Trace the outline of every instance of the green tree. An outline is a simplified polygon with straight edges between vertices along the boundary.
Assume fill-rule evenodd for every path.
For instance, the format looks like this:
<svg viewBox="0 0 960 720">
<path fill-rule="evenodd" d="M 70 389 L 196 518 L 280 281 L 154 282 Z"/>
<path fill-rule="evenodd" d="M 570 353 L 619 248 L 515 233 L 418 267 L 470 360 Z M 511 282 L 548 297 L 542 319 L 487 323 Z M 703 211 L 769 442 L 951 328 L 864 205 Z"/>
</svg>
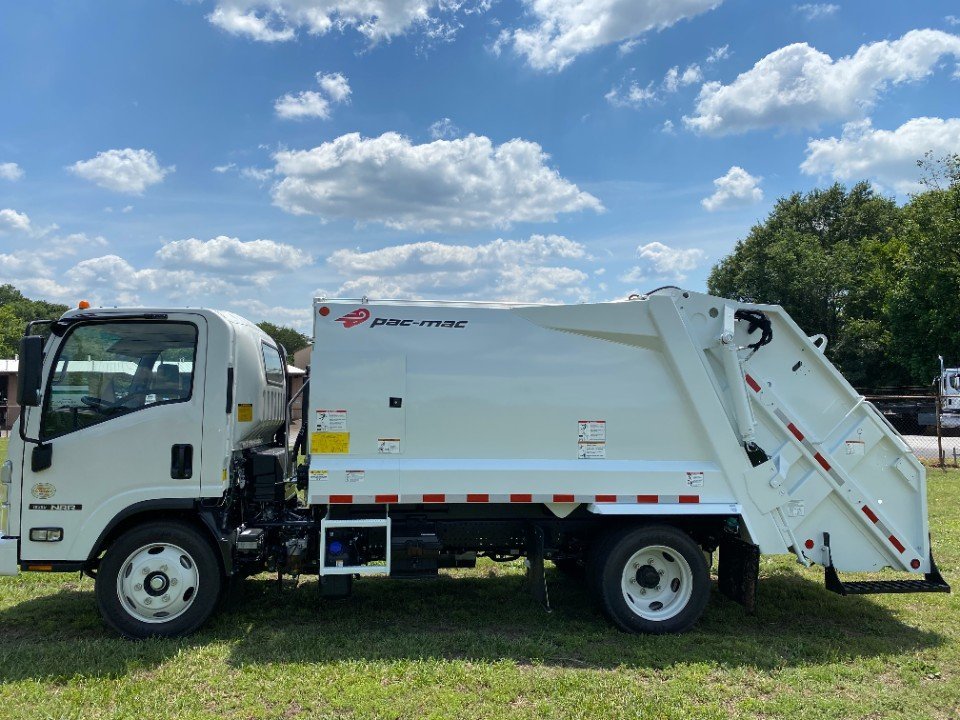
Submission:
<svg viewBox="0 0 960 720">
<path fill-rule="evenodd" d="M 894 200 L 877 195 L 867 183 L 860 183 L 848 190 L 840 184 L 805 194 L 795 193 L 779 200 L 767 219 L 736 244 L 734 251 L 713 268 L 707 281 L 710 293 L 782 305 L 807 334 L 824 333 L 829 339 L 827 354 L 854 385 L 902 384 L 906 377 L 904 369 L 889 353 L 892 337 L 885 318 L 886 302 L 896 281 L 905 252 L 899 234 L 902 222 L 900 209 Z"/>
<path fill-rule="evenodd" d="M 28 322 L 34 320 L 59 318 L 67 310 L 67 306 L 39 300 L 31 300 L 24 297 L 20 291 L 10 284 L 0 285 L 0 357 L 7 358 L 13 357 L 18 351 L 20 339 Z"/>
<path fill-rule="evenodd" d="M 265 332 L 285 349 L 287 353 L 287 361 L 292 363 L 294 353 L 303 348 L 309 345 L 310 341 L 308 337 L 295 329 L 285 326 L 280 326 L 264 321 L 257 324 L 258 327 Z"/>
<path fill-rule="evenodd" d="M 937 355 L 943 355 L 948 364 L 955 366 L 960 363 L 960 156 L 956 155 L 934 160 L 928 155 L 920 164 L 925 173 L 923 183 L 929 190 L 914 196 L 904 208 L 903 238 L 905 259 L 901 277 L 889 299 L 888 308 L 891 329 L 896 339 L 891 348 L 894 355 L 908 368 L 913 382 L 925 384 L 938 373 Z"/>
</svg>

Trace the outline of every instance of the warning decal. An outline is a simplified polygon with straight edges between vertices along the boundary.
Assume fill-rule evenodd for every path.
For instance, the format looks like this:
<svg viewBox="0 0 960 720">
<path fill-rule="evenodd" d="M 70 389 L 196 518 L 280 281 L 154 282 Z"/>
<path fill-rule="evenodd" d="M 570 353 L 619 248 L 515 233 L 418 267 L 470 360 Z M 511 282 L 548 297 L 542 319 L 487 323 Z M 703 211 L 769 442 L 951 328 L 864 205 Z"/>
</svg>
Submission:
<svg viewBox="0 0 960 720">
<path fill-rule="evenodd" d="M 315 430 L 319 432 L 343 432 L 347 431 L 347 411 L 342 409 L 337 410 L 319 409 L 317 411 Z"/>
<path fill-rule="evenodd" d="M 311 435 L 311 441 L 310 445 L 311 453 L 318 454 L 345 454 L 349 453 L 349 444 L 350 434 L 347 432 L 316 432 Z"/>
<path fill-rule="evenodd" d="M 311 469 L 309 473 L 310 479 L 315 481 L 324 482 L 329 479 L 329 471 L 324 469 Z"/>
<path fill-rule="evenodd" d="M 703 487 L 704 473 L 702 472 L 692 472 L 688 471 L 686 474 L 687 481 L 687 485 L 691 487 Z"/>
<path fill-rule="evenodd" d="M 605 442 L 606 438 L 606 422 L 603 420 L 580 420 L 578 423 L 578 440 L 582 442 Z"/>
<path fill-rule="evenodd" d="M 578 420 L 578 459 L 605 459 L 606 421 L 602 420 Z"/>
<path fill-rule="evenodd" d="M 237 418 L 238 422 L 251 422 L 253 419 L 253 404 L 244 404 L 242 403 L 237 405 Z"/>
<path fill-rule="evenodd" d="M 345 481 L 348 483 L 358 483 L 363 481 L 365 477 L 365 470 L 345 470 Z"/>
<path fill-rule="evenodd" d="M 400 454 L 400 438 L 378 438 L 377 442 L 378 452 L 380 454 Z"/>
<path fill-rule="evenodd" d="M 578 446 L 578 459 L 605 459 L 605 442 L 580 442 Z"/>
<path fill-rule="evenodd" d="M 865 455 L 865 442 L 858 440 L 845 440 L 846 455 Z"/>
</svg>

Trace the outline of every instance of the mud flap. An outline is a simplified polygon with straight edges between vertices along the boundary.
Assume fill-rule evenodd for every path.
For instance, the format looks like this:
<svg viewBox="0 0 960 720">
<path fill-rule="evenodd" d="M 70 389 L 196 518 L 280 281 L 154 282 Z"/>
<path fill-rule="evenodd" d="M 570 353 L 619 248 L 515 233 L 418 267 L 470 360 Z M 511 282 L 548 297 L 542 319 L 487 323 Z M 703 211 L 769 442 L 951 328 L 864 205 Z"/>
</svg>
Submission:
<svg viewBox="0 0 960 720">
<path fill-rule="evenodd" d="M 718 588 L 722 594 L 743 606 L 748 614 L 752 615 L 755 611 L 756 593 L 759 571 L 760 550 L 758 546 L 731 535 L 722 538 L 719 547 L 718 578 Z"/>
<path fill-rule="evenodd" d="M 533 526 L 528 529 L 527 549 L 527 578 L 530 585 L 530 590 L 535 600 L 542 605 L 547 612 L 552 612 L 549 599 L 544 568 L 545 540 L 545 534 L 543 528 L 539 526 Z"/>
</svg>

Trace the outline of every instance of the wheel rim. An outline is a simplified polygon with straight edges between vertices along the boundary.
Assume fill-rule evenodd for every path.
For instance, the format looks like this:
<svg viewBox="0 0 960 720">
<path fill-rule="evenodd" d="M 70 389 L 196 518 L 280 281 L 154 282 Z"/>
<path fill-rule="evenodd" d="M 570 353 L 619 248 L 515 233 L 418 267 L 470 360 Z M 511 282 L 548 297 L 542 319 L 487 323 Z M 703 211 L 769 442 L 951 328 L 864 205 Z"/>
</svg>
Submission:
<svg viewBox="0 0 960 720">
<path fill-rule="evenodd" d="M 651 545 L 643 548 L 632 555 L 623 569 L 621 583 L 622 593 L 629 609 L 644 620 L 663 621 L 678 615 L 689 602 L 693 588 L 693 573 L 687 560 L 675 549 L 661 545 Z"/>
<path fill-rule="evenodd" d="M 167 543 L 154 543 L 144 546 L 131 553 L 122 565 L 117 580 L 117 593 L 121 604 L 128 613 L 140 621 L 148 623 L 159 623 L 168 622 L 180 616 L 188 610 L 196 598 L 199 582 L 199 572 L 195 561 L 189 553 L 178 546 Z"/>
</svg>

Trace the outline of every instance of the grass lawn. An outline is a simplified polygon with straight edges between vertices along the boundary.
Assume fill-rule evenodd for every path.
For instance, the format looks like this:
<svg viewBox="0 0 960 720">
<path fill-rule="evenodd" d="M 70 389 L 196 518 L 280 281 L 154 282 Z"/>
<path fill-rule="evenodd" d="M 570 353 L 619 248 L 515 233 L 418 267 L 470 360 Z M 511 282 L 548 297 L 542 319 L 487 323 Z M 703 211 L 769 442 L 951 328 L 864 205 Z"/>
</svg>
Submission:
<svg viewBox="0 0 960 720">
<path fill-rule="evenodd" d="M 822 588 L 822 570 L 805 571 L 789 558 L 763 558 L 757 616 L 746 617 L 740 607 L 715 593 L 701 624 L 685 636 L 633 637 L 612 629 L 575 582 L 550 574 L 554 613 L 544 613 L 525 593 L 522 566 L 488 563 L 429 581 L 361 580 L 350 601 L 319 603 L 315 581 L 305 578 L 281 591 L 268 576 L 242 581 L 206 630 L 188 640 L 127 642 L 104 630 L 95 611 L 91 580 L 73 575 L 28 574 L 0 580 L 0 718 L 454 718 L 503 717 L 662 718 L 788 717 L 793 718 L 960 718 L 960 602 L 955 595 L 913 595 L 840 598 Z M 929 471 L 931 523 L 939 565 L 955 588 L 960 584 L 960 472 Z"/>
</svg>

